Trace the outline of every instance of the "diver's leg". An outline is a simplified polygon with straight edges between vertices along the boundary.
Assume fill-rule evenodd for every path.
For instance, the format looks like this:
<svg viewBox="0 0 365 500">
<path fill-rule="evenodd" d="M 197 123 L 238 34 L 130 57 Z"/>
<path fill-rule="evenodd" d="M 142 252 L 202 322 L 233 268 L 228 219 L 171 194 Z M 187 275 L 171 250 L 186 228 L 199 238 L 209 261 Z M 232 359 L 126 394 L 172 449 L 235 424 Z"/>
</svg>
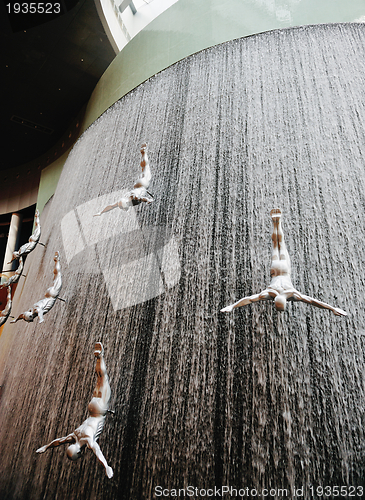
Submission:
<svg viewBox="0 0 365 500">
<path fill-rule="evenodd" d="M 134 186 L 134 188 L 143 187 L 146 189 L 148 189 L 151 179 L 152 175 L 151 174 L 149 160 L 147 154 L 147 146 L 146 144 L 142 144 L 141 149 L 142 159 L 140 165 L 142 169 L 142 175 L 137 181 Z"/>
<path fill-rule="evenodd" d="M 54 278 L 53 285 L 51 293 L 51 296 L 54 298 L 58 297 L 60 291 L 62 287 L 62 279 L 60 263 L 60 256 L 58 251 L 55 252 L 54 260 L 55 264 L 54 265 Z"/>
<path fill-rule="evenodd" d="M 272 243 L 272 269 L 274 266 L 276 261 L 280 259 L 279 245 L 278 228 L 279 223 L 281 215 L 281 213 L 279 209 L 274 209 L 269 213 L 272 217 L 273 224 Z"/>
<path fill-rule="evenodd" d="M 291 266 L 289 254 L 287 250 L 284 238 L 284 234 L 282 229 L 281 220 L 281 213 L 280 209 L 273 209 L 270 214 L 271 214 L 274 226 L 274 229 L 272 237 L 273 243 L 273 260 L 277 260 L 286 261 L 288 267 L 287 271 L 290 275 Z"/>
<path fill-rule="evenodd" d="M 45 298 L 52 298 L 56 299 L 58 296 L 62 287 L 62 278 L 60 264 L 60 259 L 58 250 L 55 254 L 54 259 L 55 264 L 54 265 L 54 278 L 52 287 L 48 288 L 45 294 Z M 49 309 L 48 307 L 47 311 L 47 313 Z"/>
<path fill-rule="evenodd" d="M 286 260 L 290 269 L 290 257 L 285 243 L 284 236 L 281 223 L 281 219 L 280 217 L 278 221 L 277 232 L 278 238 L 279 254 L 280 260 Z"/>
<path fill-rule="evenodd" d="M 111 393 L 106 367 L 104 359 L 104 350 L 102 345 L 99 341 L 95 344 L 94 355 L 97 357 L 95 369 L 97 376 L 97 381 L 96 386 L 94 390 L 93 396 L 101 399 L 105 409 L 107 409 Z"/>
</svg>

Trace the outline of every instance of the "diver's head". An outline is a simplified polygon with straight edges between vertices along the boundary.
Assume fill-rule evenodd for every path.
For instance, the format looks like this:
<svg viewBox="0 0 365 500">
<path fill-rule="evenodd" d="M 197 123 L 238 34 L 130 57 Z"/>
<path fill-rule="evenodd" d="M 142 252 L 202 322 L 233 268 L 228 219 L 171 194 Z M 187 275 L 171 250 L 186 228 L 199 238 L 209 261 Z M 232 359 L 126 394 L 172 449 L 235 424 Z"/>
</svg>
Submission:
<svg viewBox="0 0 365 500">
<path fill-rule="evenodd" d="M 125 196 L 118 201 L 118 207 L 123 210 L 127 212 L 132 204 L 131 200 Z"/>
<path fill-rule="evenodd" d="M 34 310 L 31 309 L 25 312 L 21 315 L 22 319 L 23 319 L 28 322 L 33 322 L 33 321 L 35 317 Z"/>
<path fill-rule="evenodd" d="M 20 258 L 20 254 L 19 251 L 14 251 L 12 254 L 12 258 L 10 262 L 8 262 L 8 264 L 12 263 L 15 260 Z"/>
<path fill-rule="evenodd" d="M 275 306 L 278 311 L 285 311 L 287 302 L 285 296 L 281 295 L 277 295 L 274 300 L 274 302 Z"/>
<path fill-rule="evenodd" d="M 82 453 L 80 445 L 78 443 L 74 443 L 67 448 L 66 452 L 67 456 L 69 459 L 74 461 L 81 457 L 81 453 Z"/>
</svg>

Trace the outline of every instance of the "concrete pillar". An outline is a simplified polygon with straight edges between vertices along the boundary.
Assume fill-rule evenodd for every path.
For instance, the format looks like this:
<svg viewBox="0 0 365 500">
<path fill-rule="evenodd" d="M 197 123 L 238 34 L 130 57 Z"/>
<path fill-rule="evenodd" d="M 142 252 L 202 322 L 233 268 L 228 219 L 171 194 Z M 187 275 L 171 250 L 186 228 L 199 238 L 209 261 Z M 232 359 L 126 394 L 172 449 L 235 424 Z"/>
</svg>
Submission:
<svg viewBox="0 0 365 500">
<path fill-rule="evenodd" d="M 19 243 L 20 233 L 21 226 L 23 218 L 21 214 L 17 213 L 13 213 L 11 219 L 7 243 L 4 260 L 2 267 L 3 271 L 12 271 L 3 273 L 7 276 L 11 276 L 16 268 L 18 263 L 15 261 L 11 264 L 7 264 L 11 261 L 13 251 L 16 250 Z"/>
</svg>

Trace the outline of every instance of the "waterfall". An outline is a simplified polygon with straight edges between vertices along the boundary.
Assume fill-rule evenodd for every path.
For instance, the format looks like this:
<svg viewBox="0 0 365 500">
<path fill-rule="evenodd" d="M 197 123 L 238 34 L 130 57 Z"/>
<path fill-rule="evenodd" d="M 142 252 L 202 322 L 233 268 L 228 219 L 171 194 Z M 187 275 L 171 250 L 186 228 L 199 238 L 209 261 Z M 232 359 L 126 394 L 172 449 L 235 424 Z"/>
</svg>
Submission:
<svg viewBox="0 0 365 500">
<path fill-rule="evenodd" d="M 269 32 L 224 43 L 182 60 L 140 85 L 105 112 L 78 140 L 65 165 L 55 195 L 41 216 L 43 247 L 38 246 L 28 259 L 14 298 L 12 315 L 16 316 L 40 299 L 52 282 L 53 256 L 59 250 L 63 279 L 62 298 L 45 317 L 43 322 L 7 324 L 0 339 L 0 423 L 1 463 L 0 494 L 3 499 L 156 499 L 156 487 L 167 489 L 230 487 L 240 489 L 308 488 L 312 485 L 363 485 L 365 472 L 364 389 L 365 168 L 363 156 L 365 112 L 364 24 L 341 24 L 312 26 Z M 98 442 L 115 476 L 110 481 L 90 450 L 76 463 L 69 462 L 62 447 L 37 456 L 35 449 L 74 430 L 85 419 L 95 383 L 93 349 L 95 341 L 102 341 L 112 392 L 110 407 L 116 414 L 108 416 Z M 292 281 L 297 290 L 348 311 L 346 319 L 296 301 L 279 314 L 271 302 L 256 303 L 224 314 L 220 309 L 244 296 L 262 291 L 270 280 L 272 222 L 269 210 L 278 207 L 283 211 L 282 225 L 292 264 Z M 140 174 L 140 146 L 147 142 L 152 176 L 150 187 L 155 202 L 92 217 L 131 188 Z"/>
</svg>

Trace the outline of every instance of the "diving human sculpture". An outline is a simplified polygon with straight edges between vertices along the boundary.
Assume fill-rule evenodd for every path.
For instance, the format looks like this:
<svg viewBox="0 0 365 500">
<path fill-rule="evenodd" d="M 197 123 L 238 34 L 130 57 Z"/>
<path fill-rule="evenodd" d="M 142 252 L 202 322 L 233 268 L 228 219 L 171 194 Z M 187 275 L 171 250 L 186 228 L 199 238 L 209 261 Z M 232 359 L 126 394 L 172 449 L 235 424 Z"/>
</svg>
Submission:
<svg viewBox="0 0 365 500">
<path fill-rule="evenodd" d="M 1 285 L 0 284 L 0 289 L 7 287 L 14 284 L 18 282 L 22 274 L 24 267 L 23 259 L 21 255 L 19 258 L 19 265 L 17 269 L 14 274 L 10 277 L 9 277 L 7 281 Z"/>
<path fill-rule="evenodd" d="M 288 301 L 301 301 L 320 308 L 328 309 L 338 316 L 347 316 L 347 313 L 341 309 L 337 308 L 301 293 L 294 288 L 291 279 L 291 267 L 290 258 L 284 240 L 284 236 L 281 224 L 281 213 L 280 209 L 272 209 L 271 214 L 274 227 L 272 237 L 273 250 L 272 251 L 272 261 L 270 274 L 272 279 L 268 287 L 260 293 L 245 297 L 233 304 L 222 309 L 221 312 L 231 312 L 234 308 L 247 305 L 251 303 L 263 300 L 273 300 L 277 311 L 284 311 Z"/>
<path fill-rule="evenodd" d="M 29 254 L 35 248 L 39 241 L 41 233 L 41 229 L 39 216 L 39 212 L 40 211 L 36 210 L 35 215 L 35 228 L 33 233 L 30 237 L 27 243 L 21 246 L 19 250 L 13 252 L 11 261 L 7 264 L 9 264 L 15 260 L 20 258 L 20 256 L 25 256 Z"/>
<path fill-rule="evenodd" d="M 53 440 L 52 442 L 36 450 L 37 453 L 44 453 L 47 449 L 60 446 L 61 444 L 71 443 L 66 450 L 67 457 L 72 460 L 78 460 L 87 447 L 92 450 L 101 464 L 104 466 L 106 474 L 109 478 L 113 478 L 113 469 L 108 464 L 97 442 L 103 428 L 108 409 L 111 392 L 104 357 L 104 351 L 101 342 L 95 344 L 94 354 L 96 357 L 96 364 L 95 369 L 97 377 L 97 381 L 92 398 L 88 406 L 88 410 L 90 415 L 76 430 L 67 436 Z"/>
<path fill-rule="evenodd" d="M 44 321 L 43 316 L 52 308 L 56 301 L 59 295 L 60 291 L 62 287 L 62 277 L 61 273 L 59 252 L 56 252 L 54 258 L 54 278 L 52 287 L 48 288 L 45 294 L 45 297 L 36 303 L 27 311 L 21 314 L 15 319 L 10 323 L 14 323 L 22 319 L 28 322 L 32 322 L 38 315 L 40 324 Z"/>
<path fill-rule="evenodd" d="M 119 201 L 112 205 L 109 205 L 103 209 L 100 213 L 94 215 L 99 216 L 118 207 L 123 210 L 128 211 L 131 206 L 137 205 L 143 202 L 150 204 L 154 201 L 153 196 L 147 191 L 152 177 L 147 153 L 147 145 L 142 143 L 141 149 L 142 159 L 140 164 L 142 169 L 142 176 L 135 182 L 133 189 L 124 195 Z"/>
<path fill-rule="evenodd" d="M 10 314 L 12 306 L 11 293 L 11 287 L 9 286 L 8 285 L 7 302 L 5 307 L 0 313 L 0 327 L 6 322 Z"/>
</svg>

